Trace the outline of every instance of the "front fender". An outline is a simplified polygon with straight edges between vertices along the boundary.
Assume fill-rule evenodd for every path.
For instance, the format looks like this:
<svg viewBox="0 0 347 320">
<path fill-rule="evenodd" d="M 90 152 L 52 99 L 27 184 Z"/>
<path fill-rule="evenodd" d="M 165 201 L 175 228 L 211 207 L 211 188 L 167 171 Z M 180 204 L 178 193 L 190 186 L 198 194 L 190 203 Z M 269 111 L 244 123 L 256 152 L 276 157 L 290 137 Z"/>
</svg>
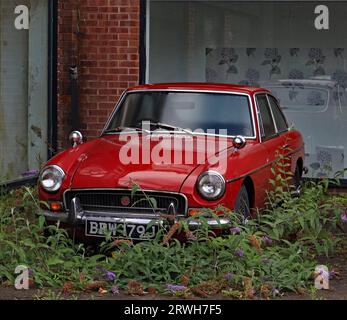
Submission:
<svg viewBox="0 0 347 320">
<path fill-rule="evenodd" d="M 99 140 L 92 140 L 92 141 L 82 144 L 74 148 L 70 148 L 60 153 L 49 160 L 44 167 L 44 168 L 51 165 L 56 165 L 63 169 L 66 175 L 61 188 L 58 192 L 54 193 L 50 193 L 46 192 L 43 188 L 41 188 L 39 182 L 38 185 L 39 196 L 40 200 L 61 201 L 62 199 L 62 195 L 65 190 L 70 188 L 74 175 L 79 166 L 84 160 L 88 155 L 90 150 L 92 150 L 97 144 Z"/>
</svg>

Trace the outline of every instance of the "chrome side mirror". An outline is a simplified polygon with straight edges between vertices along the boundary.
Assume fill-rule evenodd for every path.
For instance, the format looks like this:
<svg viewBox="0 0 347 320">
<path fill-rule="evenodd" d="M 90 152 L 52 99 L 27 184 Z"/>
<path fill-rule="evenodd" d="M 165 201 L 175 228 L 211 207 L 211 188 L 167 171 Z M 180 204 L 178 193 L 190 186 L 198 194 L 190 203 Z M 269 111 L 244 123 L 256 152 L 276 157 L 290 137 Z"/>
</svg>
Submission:
<svg viewBox="0 0 347 320">
<path fill-rule="evenodd" d="M 238 149 L 239 150 L 243 149 L 246 145 L 247 143 L 246 139 L 242 136 L 238 136 L 233 139 L 233 144 L 234 148 Z"/>
<path fill-rule="evenodd" d="M 73 146 L 73 148 L 77 147 L 79 145 L 83 144 L 83 136 L 81 132 L 77 131 L 74 131 L 70 134 L 69 139 L 71 142 Z"/>
</svg>

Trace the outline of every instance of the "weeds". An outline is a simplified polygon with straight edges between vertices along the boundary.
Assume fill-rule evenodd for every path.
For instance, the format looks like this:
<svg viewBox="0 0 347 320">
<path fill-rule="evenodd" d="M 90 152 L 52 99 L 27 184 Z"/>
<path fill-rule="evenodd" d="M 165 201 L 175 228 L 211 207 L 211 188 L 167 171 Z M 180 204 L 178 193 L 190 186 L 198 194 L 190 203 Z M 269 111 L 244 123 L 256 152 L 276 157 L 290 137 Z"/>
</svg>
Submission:
<svg viewBox="0 0 347 320">
<path fill-rule="evenodd" d="M 173 239 L 162 240 L 163 234 L 153 241 L 143 242 L 134 245 L 131 241 L 109 239 L 103 243 L 97 255 L 88 255 L 84 245 L 74 243 L 60 226 L 50 226 L 50 236 L 44 237 L 44 218 L 36 215 L 41 209 L 34 191 L 28 188 L 19 189 L 0 196 L 0 282 L 14 282 L 14 271 L 17 265 L 29 266 L 31 273 L 31 284 L 38 288 L 49 288 L 54 289 L 36 299 L 62 299 L 64 293 L 75 294 L 79 292 L 92 291 L 102 293 L 118 294 L 120 289 L 132 295 L 143 295 L 149 292 L 156 292 L 181 297 L 197 296 L 204 298 L 212 295 L 221 294 L 232 299 L 273 298 L 285 292 L 300 292 L 306 288 L 314 296 L 311 286 L 313 282 L 312 275 L 319 255 L 331 255 L 341 239 L 338 233 L 342 215 L 346 213 L 347 199 L 341 196 L 327 196 L 327 181 L 310 182 L 305 185 L 300 198 L 292 196 L 288 176 L 272 180 L 276 188 L 274 193 L 269 193 L 269 207 L 254 219 L 244 222 L 242 218 L 222 207 L 215 210 L 231 218 L 234 226 L 228 235 L 221 237 L 211 237 L 211 232 L 207 229 L 206 218 L 217 213 L 208 210 L 192 218 L 201 222 L 200 227 L 191 234 L 186 244 Z M 182 223 L 177 227 L 187 232 L 187 223 Z"/>
</svg>

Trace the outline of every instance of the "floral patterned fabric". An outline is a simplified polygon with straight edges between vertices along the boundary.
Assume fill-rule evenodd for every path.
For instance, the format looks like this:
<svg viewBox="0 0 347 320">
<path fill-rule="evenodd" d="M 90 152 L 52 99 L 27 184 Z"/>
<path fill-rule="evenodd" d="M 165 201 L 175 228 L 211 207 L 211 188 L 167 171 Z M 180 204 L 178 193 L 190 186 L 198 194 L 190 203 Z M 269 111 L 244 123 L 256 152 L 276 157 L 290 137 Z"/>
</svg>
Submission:
<svg viewBox="0 0 347 320">
<path fill-rule="evenodd" d="M 344 67 L 344 61 L 347 51 L 343 48 L 215 48 L 217 49 L 206 48 L 206 82 L 234 83 L 253 86 L 259 86 L 259 81 L 269 81 L 279 79 L 309 79 L 313 77 L 323 77 L 337 81 L 340 86 L 347 88 L 347 73 Z"/>
<path fill-rule="evenodd" d="M 206 82 L 229 83 L 270 88 L 280 101 L 288 120 L 303 134 L 306 145 L 306 157 L 305 161 L 309 177 L 324 177 L 328 176 L 332 178 L 338 173 L 340 178 L 346 177 L 343 171 L 347 166 L 347 159 L 345 152 L 347 145 L 345 134 L 347 127 L 347 89 L 347 66 L 345 62 L 347 57 L 347 49 L 343 48 L 218 48 L 214 49 L 208 48 L 206 52 Z M 308 79 L 322 80 L 315 83 L 316 87 Z M 305 87 L 305 83 L 312 84 Z M 279 83 L 283 86 L 278 88 Z M 288 80 L 279 82 L 278 80 Z"/>
</svg>

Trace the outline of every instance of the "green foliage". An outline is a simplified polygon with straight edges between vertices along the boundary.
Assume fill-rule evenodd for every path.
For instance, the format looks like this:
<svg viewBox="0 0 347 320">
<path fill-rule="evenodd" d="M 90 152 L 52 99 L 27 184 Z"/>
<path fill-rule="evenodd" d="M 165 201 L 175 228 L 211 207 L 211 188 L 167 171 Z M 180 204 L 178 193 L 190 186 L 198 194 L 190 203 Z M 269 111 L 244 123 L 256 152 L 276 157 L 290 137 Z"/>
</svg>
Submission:
<svg viewBox="0 0 347 320">
<path fill-rule="evenodd" d="M 154 288 L 159 292 L 165 293 L 167 284 L 181 284 L 183 275 L 188 279 L 186 295 L 197 286 L 208 292 L 207 283 L 214 280 L 218 285 L 218 292 L 235 299 L 251 297 L 244 279 L 251 283 L 251 290 L 255 295 L 272 297 L 274 291 L 296 291 L 300 288 L 310 288 L 313 282 L 312 275 L 319 255 L 333 253 L 340 238 L 338 231 L 339 222 L 347 206 L 347 199 L 342 196 L 328 196 L 326 181 L 310 182 L 303 186 L 301 197 L 294 197 L 291 185 L 291 177 L 285 174 L 286 165 L 284 160 L 281 166 L 274 168 L 274 180 L 270 181 L 275 187 L 275 192 L 268 192 L 268 207 L 255 218 L 245 222 L 241 217 L 222 207 L 215 211 L 205 210 L 200 214 L 190 218 L 199 222 L 200 226 L 194 232 L 189 232 L 187 220 L 179 225 L 179 230 L 190 239 L 184 243 L 172 238 L 165 242 L 162 237 L 171 232 L 164 227 L 157 239 L 135 244 L 128 242 L 116 242 L 110 237 L 102 244 L 97 255 L 90 254 L 84 245 L 74 243 L 59 225 L 48 227 L 45 234 L 44 218 L 40 214 L 40 204 L 33 190 L 26 188 L 16 190 L 0 196 L 0 282 L 13 282 L 15 278 L 14 271 L 18 265 L 27 265 L 32 271 L 32 279 L 36 286 L 43 288 L 63 289 L 67 283 L 72 284 L 73 290 L 82 291 L 97 281 L 103 281 L 102 286 L 109 290 L 116 285 L 125 290 L 132 279 L 142 284 L 144 289 Z M 233 221 L 234 227 L 232 232 L 220 237 L 213 236 L 207 226 L 207 218 L 212 217 L 218 218 L 217 212 L 229 217 Z M 62 295 L 50 292 L 44 299 L 61 299 Z M 116 275 L 115 279 L 105 279 L 105 272 L 99 270 L 108 270 Z M 133 185 L 134 194 L 140 191 L 140 186 Z M 269 289 L 270 294 L 263 294 L 264 287 Z M 156 205 L 147 198 L 155 211 Z M 174 296 L 180 296 L 182 292 L 174 292 Z"/>
</svg>

